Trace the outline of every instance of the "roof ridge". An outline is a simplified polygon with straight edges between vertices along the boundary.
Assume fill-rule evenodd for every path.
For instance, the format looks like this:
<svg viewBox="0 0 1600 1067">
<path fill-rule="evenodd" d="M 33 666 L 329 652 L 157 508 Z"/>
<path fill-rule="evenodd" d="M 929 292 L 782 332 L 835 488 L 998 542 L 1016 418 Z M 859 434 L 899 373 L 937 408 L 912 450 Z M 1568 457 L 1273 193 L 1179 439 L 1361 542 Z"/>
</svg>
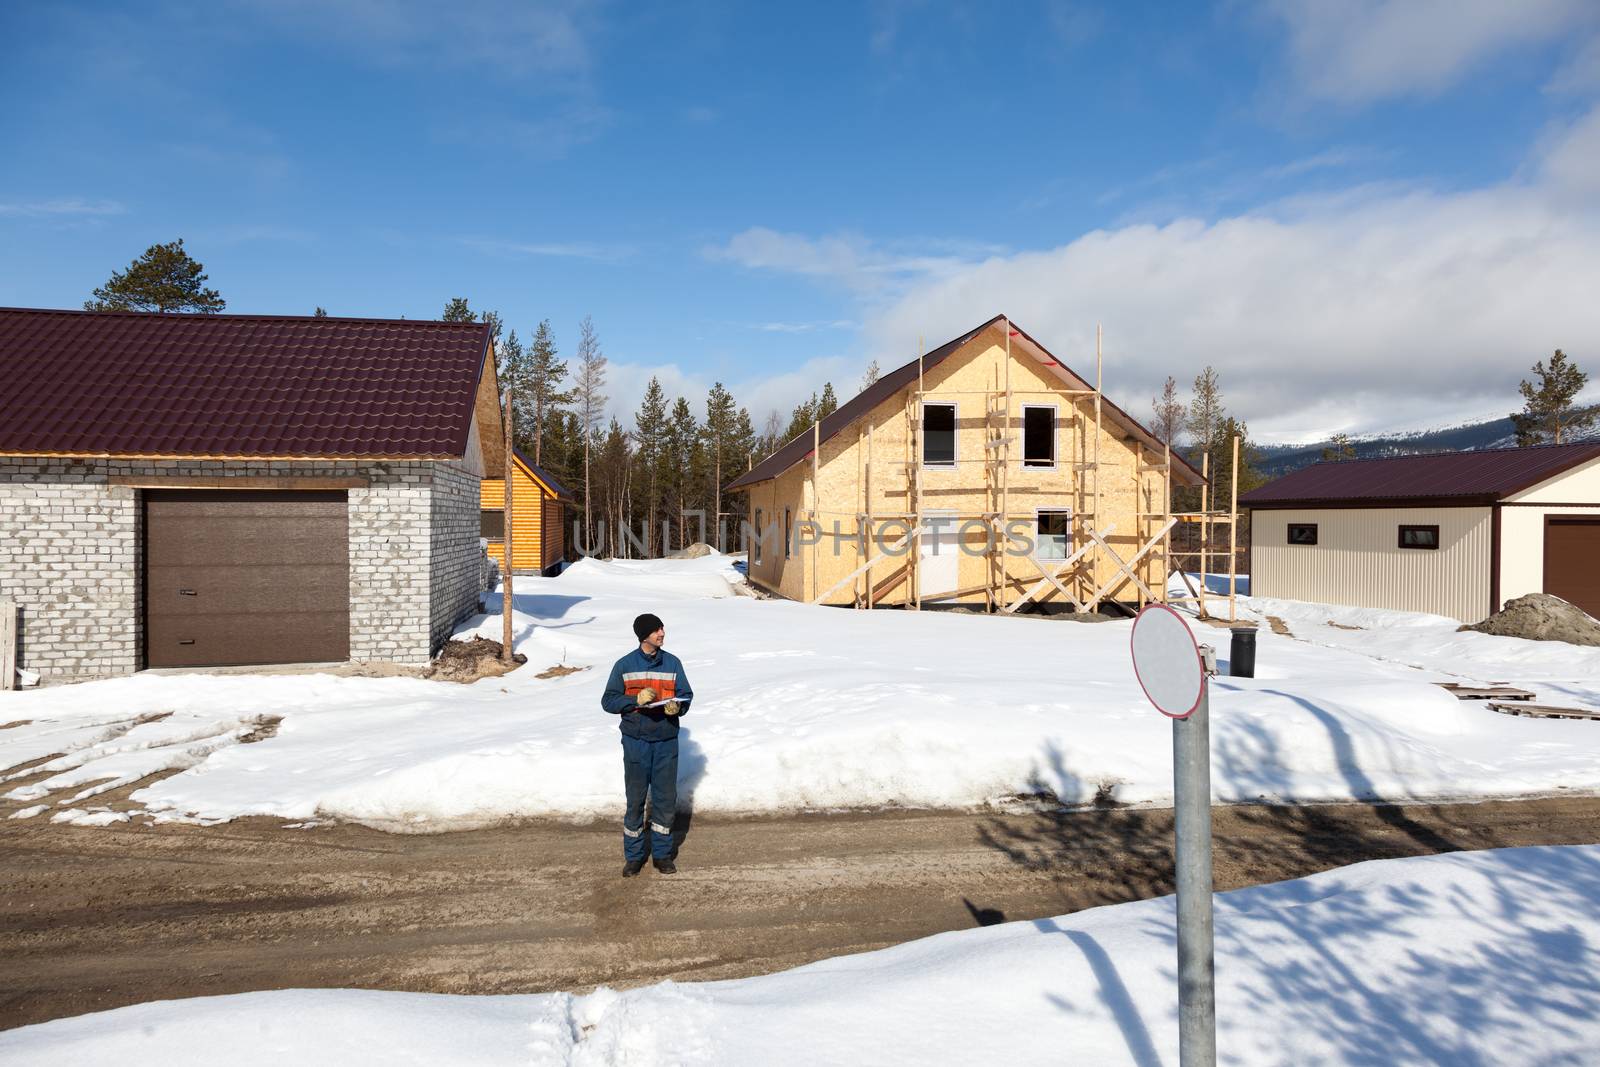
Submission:
<svg viewBox="0 0 1600 1067">
<path fill-rule="evenodd" d="M 92 311 L 87 309 L 43 308 L 0 306 L 0 314 L 11 313 L 46 315 L 143 318 L 209 322 L 224 321 L 300 321 L 310 323 L 370 323 L 392 325 L 443 327 L 465 327 L 486 328 L 489 324 L 481 321 L 461 322 L 426 319 L 317 315 L 298 315 L 259 313 L 226 313 L 162 312 L 123 310 Z"/>
</svg>

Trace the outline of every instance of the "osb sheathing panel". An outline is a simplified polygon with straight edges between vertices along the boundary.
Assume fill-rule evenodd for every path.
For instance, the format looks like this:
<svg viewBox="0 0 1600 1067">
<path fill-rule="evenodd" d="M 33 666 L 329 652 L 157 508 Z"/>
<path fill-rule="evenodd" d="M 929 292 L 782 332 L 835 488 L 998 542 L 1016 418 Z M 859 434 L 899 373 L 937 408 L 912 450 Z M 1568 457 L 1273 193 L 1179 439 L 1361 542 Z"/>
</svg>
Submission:
<svg viewBox="0 0 1600 1067">
<path fill-rule="evenodd" d="M 1061 379 L 1020 350 L 1013 357 L 1010 382 L 1013 393 L 1006 435 L 1011 437 L 1007 500 L 1010 516 L 1025 521 L 1031 534 L 1035 509 L 1070 508 L 1074 515 L 1074 548 L 1084 544 L 1083 526 L 1116 527 L 1108 542 L 1126 559 L 1159 527 L 1159 519 L 1140 520 L 1135 512 L 1164 510 L 1164 480 L 1160 472 L 1137 472 L 1138 466 L 1159 464 L 1162 457 L 1145 451 L 1103 416 L 1100 440 L 1100 515 L 1094 517 L 1094 471 L 1075 471 L 1075 465 L 1094 458 L 1093 397 L 1068 397 Z M 909 487 L 911 451 L 906 407 L 910 389 L 887 400 L 822 445 L 816 499 L 823 536 L 818 548 L 801 547 L 798 560 L 771 553 L 751 573 L 761 585 L 795 599 L 811 599 L 865 562 L 856 514 L 870 511 L 876 524 L 905 517 L 913 506 Z M 997 508 L 998 500 L 988 491 L 983 461 L 986 432 L 984 391 L 1005 389 L 1005 333 L 996 325 L 925 376 L 926 401 L 953 403 L 957 408 L 957 465 L 953 468 L 922 468 L 921 510 L 953 511 L 963 520 Z M 792 507 L 797 523 L 810 507 L 811 460 L 806 459 L 772 481 L 751 487 L 752 507 L 780 517 L 784 506 Z M 1021 461 L 1022 409 L 1026 404 L 1056 406 L 1056 465 L 1052 468 L 1023 468 Z M 882 562 L 869 572 L 876 587 L 893 586 L 875 598 L 877 603 L 906 604 L 912 591 L 904 577 L 905 559 Z M 989 559 L 962 553 L 958 561 L 957 588 L 990 585 L 996 575 Z M 1027 558 L 1004 558 L 1012 601 L 1041 575 Z M 1164 561 L 1157 549 L 1135 568 L 1153 591 L 1165 586 Z M 1115 565 L 1096 550 L 1093 565 L 1083 569 L 1097 587 L 1118 573 Z M 865 578 L 856 578 L 827 598 L 829 604 L 852 604 L 865 590 Z M 965 541 L 977 549 L 986 537 L 976 528 L 966 531 Z M 1138 591 L 1130 582 L 1114 593 L 1118 599 L 1135 599 Z M 959 603 L 982 604 L 987 599 L 981 591 L 960 596 Z M 1052 588 L 1034 599 L 1059 602 L 1061 595 Z M 897 525 L 886 536 L 891 545 L 902 533 Z M 805 576 L 815 550 L 814 580 Z"/>
</svg>

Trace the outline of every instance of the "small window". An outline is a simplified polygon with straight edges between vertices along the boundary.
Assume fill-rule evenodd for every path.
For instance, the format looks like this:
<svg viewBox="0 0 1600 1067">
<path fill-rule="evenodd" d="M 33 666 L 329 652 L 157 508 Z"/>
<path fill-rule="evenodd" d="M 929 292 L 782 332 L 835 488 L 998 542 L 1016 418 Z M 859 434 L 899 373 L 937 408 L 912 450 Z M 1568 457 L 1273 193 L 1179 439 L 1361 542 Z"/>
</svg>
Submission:
<svg viewBox="0 0 1600 1067">
<path fill-rule="evenodd" d="M 1055 427 L 1056 411 L 1053 406 L 1023 406 L 1023 466 L 1028 467 L 1052 468 L 1056 464 L 1055 443 Z"/>
<path fill-rule="evenodd" d="M 1041 559 L 1066 559 L 1070 553 L 1072 538 L 1072 513 L 1070 509 L 1052 510 L 1042 510 L 1037 511 L 1036 544 L 1036 555 Z"/>
<path fill-rule="evenodd" d="M 503 510 L 480 510 L 480 537 L 489 540 L 503 540 L 505 528 Z"/>
<path fill-rule="evenodd" d="M 1318 544 L 1318 524 L 1310 523 L 1301 524 L 1289 523 L 1287 541 L 1289 545 L 1312 546 Z"/>
<path fill-rule="evenodd" d="M 1437 550 L 1439 546 L 1439 527 L 1435 525 L 1399 525 L 1398 546 L 1403 549 L 1414 549 Z"/>
<path fill-rule="evenodd" d="M 785 507 L 783 517 L 784 559 L 791 558 L 793 554 L 792 547 L 792 519 L 791 508 Z"/>
<path fill-rule="evenodd" d="M 753 564 L 759 566 L 762 562 L 762 544 L 765 532 L 763 527 L 764 523 L 764 511 L 758 508 L 754 510 L 752 560 Z"/>
<path fill-rule="evenodd" d="M 923 464 L 929 466 L 954 466 L 956 461 L 956 405 L 925 403 L 923 407 Z"/>
</svg>

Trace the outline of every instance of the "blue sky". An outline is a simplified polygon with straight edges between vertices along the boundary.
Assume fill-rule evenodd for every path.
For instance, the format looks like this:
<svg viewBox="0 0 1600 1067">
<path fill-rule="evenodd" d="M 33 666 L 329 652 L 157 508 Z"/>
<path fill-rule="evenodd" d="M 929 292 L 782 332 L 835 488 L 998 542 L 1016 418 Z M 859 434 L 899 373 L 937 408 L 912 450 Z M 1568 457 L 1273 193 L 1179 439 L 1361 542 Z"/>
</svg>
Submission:
<svg viewBox="0 0 1600 1067">
<path fill-rule="evenodd" d="M 1600 378 L 1600 177 L 1600 6 L 1586 0 L 1233 0 L 1218 4 L 717 4 L 265 2 L 21 3 L 0 7 L 0 135 L 0 304 L 71 307 L 150 244 L 182 236 L 236 312 L 432 317 L 452 295 L 495 309 L 522 335 L 547 316 L 570 353 L 581 317 L 592 314 L 612 367 L 616 406 L 630 411 L 650 373 L 696 400 L 720 378 L 759 420 L 830 379 L 849 394 L 870 357 L 891 366 L 1003 310 L 1072 365 L 1091 364 L 1094 323 L 1106 324 L 1108 393 L 1138 414 L 1167 373 L 1185 383 L 1207 362 L 1219 367 L 1231 405 L 1266 439 L 1443 423 L 1509 410 L 1527 366 L 1560 345 Z"/>
</svg>

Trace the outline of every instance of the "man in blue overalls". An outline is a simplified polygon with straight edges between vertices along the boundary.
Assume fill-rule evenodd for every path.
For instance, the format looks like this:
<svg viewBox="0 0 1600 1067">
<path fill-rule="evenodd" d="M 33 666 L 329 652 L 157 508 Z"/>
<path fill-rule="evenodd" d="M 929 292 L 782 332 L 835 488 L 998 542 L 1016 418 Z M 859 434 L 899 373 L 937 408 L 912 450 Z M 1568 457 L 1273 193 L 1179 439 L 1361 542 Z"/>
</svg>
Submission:
<svg viewBox="0 0 1600 1067">
<path fill-rule="evenodd" d="M 663 620 L 649 613 L 638 616 L 632 625 L 640 646 L 616 661 L 601 699 L 603 710 L 620 717 L 625 772 L 626 810 L 623 825 L 625 863 L 623 877 L 632 877 L 641 872 L 648 854 L 660 874 L 676 874 L 672 834 L 676 808 L 679 719 L 685 714 L 694 695 L 678 658 L 663 649 L 665 634 Z M 647 797 L 651 814 L 648 829 L 644 821 Z"/>
</svg>

